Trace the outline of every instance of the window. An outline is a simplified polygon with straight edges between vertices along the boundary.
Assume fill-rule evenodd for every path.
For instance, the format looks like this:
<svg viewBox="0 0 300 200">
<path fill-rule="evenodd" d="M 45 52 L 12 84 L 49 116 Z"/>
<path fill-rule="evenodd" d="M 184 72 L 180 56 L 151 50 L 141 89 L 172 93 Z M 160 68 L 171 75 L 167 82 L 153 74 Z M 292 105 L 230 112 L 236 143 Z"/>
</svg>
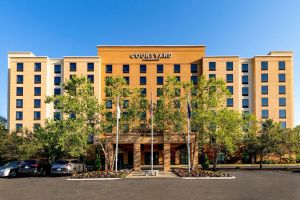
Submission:
<svg viewBox="0 0 300 200">
<path fill-rule="evenodd" d="M 35 75 L 34 78 L 34 83 L 36 84 L 40 84 L 41 82 L 41 75 Z"/>
<path fill-rule="evenodd" d="M 268 98 L 262 98 L 261 101 L 261 105 L 264 107 L 268 106 Z"/>
<path fill-rule="evenodd" d="M 177 76 L 175 77 L 177 82 L 180 82 L 181 79 L 180 76 Z"/>
<path fill-rule="evenodd" d="M 34 99 L 34 108 L 41 108 L 41 100 L 39 99 Z"/>
<path fill-rule="evenodd" d="M 157 97 L 159 97 L 163 95 L 163 88 L 157 88 Z"/>
<path fill-rule="evenodd" d="M 216 79 L 216 74 L 209 74 L 209 79 Z"/>
<path fill-rule="evenodd" d="M 285 74 L 280 74 L 278 75 L 279 81 L 280 82 L 285 82 Z"/>
<path fill-rule="evenodd" d="M 129 107 L 129 100 L 124 100 L 123 104 L 123 108 L 126 109 Z"/>
<path fill-rule="evenodd" d="M 140 115 L 140 120 L 146 120 L 146 112 L 141 112 Z"/>
<path fill-rule="evenodd" d="M 280 125 L 282 129 L 285 129 L 286 127 L 286 123 L 287 122 L 284 121 L 280 122 Z"/>
<path fill-rule="evenodd" d="M 140 91 L 140 95 L 144 97 L 145 95 L 146 97 L 147 92 L 146 88 L 141 88 Z"/>
<path fill-rule="evenodd" d="M 248 84 L 248 76 L 247 75 L 243 75 L 242 78 L 242 84 Z"/>
<path fill-rule="evenodd" d="M 243 87 L 242 90 L 242 96 L 248 96 L 249 95 L 249 91 L 248 87 Z"/>
<path fill-rule="evenodd" d="M 163 77 L 162 76 L 158 76 L 157 79 L 157 85 L 163 85 Z"/>
<path fill-rule="evenodd" d="M 34 129 L 40 128 L 41 127 L 40 123 L 34 123 L 33 126 Z"/>
<path fill-rule="evenodd" d="M 129 86 L 130 83 L 130 78 L 128 77 L 124 77 L 124 79 Z"/>
<path fill-rule="evenodd" d="M 226 82 L 228 83 L 232 83 L 233 81 L 233 74 L 227 74 L 226 77 Z"/>
<path fill-rule="evenodd" d="M 106 100 L 106 109 L 112 109 L 112 100 Z"/>
<path fill-rule="evenodd" d="M 268 86 L 261 86 L 261 94 L 268 94 Z"/>
<path fill-rule="evenodd" d="M 112 65 L 106 65 L 106 73 L 112 73 Z"/>
<path fill-rule="evenodd" d="M 23 96 L 23 87 L 17 87 L 16 90 L 16 96 Z"/>
<path fill-rule="evenodd" d="M 40 72 L 41 70 L 41 63 L 35 63 L 34 68 L 35 73 L 36 72 Z"/>
<path fill-rule="evenodd" d="M 279 61 L 278 64 L 278 69 L 281 70 L 285 70 L 285 61 Z"/>
<path fill-rule="evenodd" d="M 179 97 L 181 92 L 180 88 L 176 88 L 174 89 L 175 91 L 175 96 Z"/>
<path fill-rule="evenodd" d="M 284 97 L 280 97 L 279 100 L 279 106 L 286 106 L 286 98 Z"/>
<path fill-rule="evenodd" d="M 23 99 L 16 99 L 16 108 L 23 108 Z"/>
<path fill-rule="evenodd" d="M 227 107 L 233 107 L 233 98 L 227 98 Z"/>
<path fill-rule="evenodd" d="M 142 76 L 144 77 L 140 77 L 140 85 L 146 85 L 146 77 Z"/>
<path fill-rule="evenodd" d="M 261 82 L 268 82 L 268 74 L 261 74 Z"/>
<path fill-rule="evenodd" d="M 209 62 L 209 71 L 216 71 L 216 62 Z"/>
<path fill-rule="evenodd" d="M 34 114 L 34 120 L 40 120 L 41 118 L 41 112 L 39 111 L 35 111 Z"/>
<path fill-rule="evenodd" d="M 54 77 L 54 85 L 60 85 L 61 83 L 61 77 Z"/>
<path fill-rule="evenodd" d="M 91 71 L 89 72 L 94 71 L 94 63 L 87 63 L 87 71 Z"/>
<path fill-rule="evenodd" d="M 268 70 L 268 62 L 266 61 L 262 61 L 261 64 L 261 70 Z"/>
<path fill-rule="evenodd" d="M 54 73 L 61 73 L 61 65 L 54 65 Z"/>
<path fill-rule="evenodd" d="M 244 63 L 246 64 L 242 64 L 242 72 L 248 72 L 248 64 Z"/>
<path fill-rule="evenodd" d="M 76 119 L 76 114 L 72 113 L 70 113 L 69 116 L 70 119 Z"/>
<path fill-rule="evenodd" d="M 41 87 L 34 87 L 34 96 L 41 96 Z"/>
<path fill-rule="evenodd" d="M 195 86 L 198 82 L 198 80 L 197 76 L 191 76 L 191 81 Z"/>
<path fill-rule="evenodd" d="M 107 87 L 106 86 L 105 91 L 106 97 L 111 97 L 112 95 L 112 89 Z"/>
<path fill-rule="evenodd" d="M 268 110 L 262 110 L 261 112 L 261 116 L 264 120 L 265 119 L 269 117 L 269 113 Z"/>
<path fill-rule="evenodd" d="M 286 94 L 286 87 L 284 86 L 279 86 L 279 94 Z"/>
<path fill-rule="evenodd" d="M 89 83 L 94 83 L 94 75 L 87 75 L 88 82 L 89 81 L 91 82 Z"/>
<path fill-rule="evenodd" d="M 70 80 L 74 78 L 75 77 L 77 76 L 75 75 L 70 75 L 69 78 L 70 76 Z"/>
<path fill-rule="evenodd" d="M 198 67 L 197 64 L 191 64 L 191 73 L 197 73 L 198 69 L 197 71 Z"/>
<path fill-rule="evenodd" d="M 180 64 L 174 64 L 174 73 L 180 73 Z"/>
<path fill-rule="evenodd" d="M 54 95 L 57 96 L 55 95 L 60 95 L 61 93 L 61 89 L 59 88 L 54 88 Z"/>
<path fill-rule="evenodd" d="M 21 131 L 23 127 L 23 125 L 19 123 L 16 124 L 16 129 L 17 131 Z"/>
<path fill-rule="evenodd" d="M 176 109 L 180 108 L 180 100 L 176 99 L 174 101 L 174 108 Z"/>
<path fill-rule="evenodd" d="M 226 62 L 226 70 L 229 71 L 233 71 L 233 62 Z"/>
<path fill-rule="evenodd" d="M 127 64 L 125 65 L 123 65 L 123 73 L 129 73 L 129 65 Z"/>
<path fill-rule="evenodd" d="M 123 130 L 123 133 L 129 133 L 129 128 L 130 130 L 129 125 L 130 124 L 123 124 L 122 130 L 123 128 L 122 132 Z M 125 116 L 126 118 L 125 112 L 123 114 L 125 119 Z"/>
<path fill-rule="evenodd" d="M 54 112 L 54 120 L 60 120 L 61 118 L 61 113 L 59 112 Z"/>
<path fill-rule="evenodd" d="M 233 94 L 233 90 L 234 92 L 233 86 L 227 86 L 227 90 L 231 93 L 232 96 Z"/>
<path fill-rule="evenodd" d="M 286 118 L 286 110 L 281 109 L 280 111 L 279 109 L 279 118 Z"/>
<path fill-rule="evenodd" d="M 17 75 L 17 84 L 23 84 L 23 75 Z"/>
<path fill-rule="evenodd" d="M 247 99 L 242 99 L 242 107 L 244 108 L 248 108 L 249 106 L 249 100 Z"/>
<path fill-rule="evenodd" d="M 145 64 L 141 64 L 140 67 L 140 73 L 146 73 L 147 72 L 147 68 Z"/>
<path fill-rule="evenodd" d="M 24 68 L 23 63 L 17 63 L 17 71 L 19 72 L 23 72 Z"/>
<path fill-rule="evenodd" d="M 163 64 L 158 64 L 157 67 L 157 73 L 163 73 Z"/>
<path fill-rule="evenodd" d="M 19 111 L 17 111 L 16 114 L 16 120 L 23 120 L 23 112 Z"/>
<path fill-rule="evenodd" d="M 76 72 L 76 63 L 70 63 L 70 72 Z"/>
</svg>

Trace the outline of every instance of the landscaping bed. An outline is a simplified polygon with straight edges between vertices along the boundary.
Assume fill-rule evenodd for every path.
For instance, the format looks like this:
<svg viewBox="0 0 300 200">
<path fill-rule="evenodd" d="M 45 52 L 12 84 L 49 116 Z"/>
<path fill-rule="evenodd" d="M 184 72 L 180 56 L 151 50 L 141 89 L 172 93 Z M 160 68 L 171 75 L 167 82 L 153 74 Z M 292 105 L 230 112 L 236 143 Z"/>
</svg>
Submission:
<svg viewBox="0 0 300 200">
<path fill-rule="evenodd" d="M 212 171 L 197 169 L 191 170 L 190 174 L 187 169 L 172 169 L 173 173 L 180 177 L 231 177 L 231 175 L 229 173 L 217 171 Z"/>
<path fill-rule="evenodd" d="M 71 177 L 71 179 L 82 179 L 105 178 L 124 178 L 130 174 L 131 172 L 131 170 L 121 170 L 117 172 L 109 171 L 96 171 L 86 172 L 78 174 L 73 174 Z"/>
</svg>

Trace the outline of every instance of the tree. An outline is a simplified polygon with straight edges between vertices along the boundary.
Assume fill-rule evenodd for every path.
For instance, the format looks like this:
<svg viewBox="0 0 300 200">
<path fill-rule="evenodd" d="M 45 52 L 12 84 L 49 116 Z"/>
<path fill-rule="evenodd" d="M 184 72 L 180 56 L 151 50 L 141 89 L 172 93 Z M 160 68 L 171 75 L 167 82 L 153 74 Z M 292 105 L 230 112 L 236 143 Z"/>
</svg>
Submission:
<svg viewBox="0 0 300 200">
<path fill-rule="evenodd" d="M 260 169 L 262 169 L 262 162 L 264 157 L 269 154 L 276 151 L 276 149 L 278 146 L 278 130 L 280 127 L 278 123 L 274 123 L 273 120 L 269 119 L 268 119 L 265 121 L 261 122 L 261 128 L 259 132 L 258 138 L 257 149 L 257 155 L 259 156 L 260 160 L 259 159 Z"/>
<path fill-rule="evenodd" d="M 249 154 L 251 158 L 251 163 L 253 164 L 256 158 L 256 155 L 258 147 L 258 143 L 259 127 L 259 123 L 256 118 L 255 115 L 251 114 L 247 115 L 245 115 L 243 121 L 243 138 L 244 152 Z"/>
<path fill-rule="evenodd" d="M 213 152 L 213 169 L 216 170 L 216 166 L 218 161 L 218 156 L 222 150 L 228 153 L 234 153 L 237 148 L 239 143 L 242 136 L 242 121 L 240 113 L 230 109 L 225 108 L 215 113 L 211 113 L 210 120 L 211 124 L 208 133 L 209 138 L 210 142 L 210 146 Z"/>
<path fill-rule="evenodd" d="M 45 155 L 52 158 L 60 157 L 60 155 L 66 155 L 72 157 L 77 157 L 85 154 L 86 150 L 88 147 L 88 140 L 91 135 L 96 135 L 100 133 L 100 115 L 101 107 L 97 99 L 94 94 L 94 89 L 92 84 L 84 77 L 74 77 L 67 81 L 62 85 L 64 92 L 62 95 L 47 97 L 46 103 L 53 103 L 55 108 L 59 110 L 62 116 L 60 121 L 52 120 L 47 121 L 44 129 L 37 130 L 35 134 L 37 144 L 36 146 L 40 147 Z"/>
</svg>

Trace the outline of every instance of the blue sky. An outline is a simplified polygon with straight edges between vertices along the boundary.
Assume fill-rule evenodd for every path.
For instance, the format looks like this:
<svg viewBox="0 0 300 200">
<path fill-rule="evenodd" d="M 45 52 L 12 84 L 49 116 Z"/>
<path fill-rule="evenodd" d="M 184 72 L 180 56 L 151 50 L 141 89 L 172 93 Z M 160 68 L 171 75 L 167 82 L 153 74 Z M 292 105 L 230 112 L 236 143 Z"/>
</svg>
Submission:
<svg viewBox="0 0 300 200">
<path fill-rule="evenodd" d="M 255 55 L 265 54 L 272 50 L 294 50 L 295 104 L 295 125 L 300 124 L 300 91 L 298 87 L 300 83 L 300 71 L 298 66 L 300 62 L 300 0 L 275 0 L 271 1 L 265 0 L 217 0 L 171 0 L 167 1 L 161 0 L 97 0 L 93 1 L 89 0 L 53 0 L 49 1 L 29 0 L 0 0 L 0 93 L 0 115 L 7 117 L 7 51 L 31 51 L 38 55 L 46 55 L 50 57 L 59 57 L 67 55 L 96 55 L 96 44 L 202 44 L 207 45 L 207 55 L 239 55 L 243 57 L 251 57 Z"/>
</svg>

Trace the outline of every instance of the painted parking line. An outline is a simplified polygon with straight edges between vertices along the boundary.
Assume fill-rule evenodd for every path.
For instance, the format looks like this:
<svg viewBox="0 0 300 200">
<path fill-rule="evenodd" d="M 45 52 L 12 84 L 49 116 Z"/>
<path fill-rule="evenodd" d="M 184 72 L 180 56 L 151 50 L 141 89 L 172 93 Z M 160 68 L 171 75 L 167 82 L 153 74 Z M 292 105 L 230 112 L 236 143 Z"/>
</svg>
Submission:
<svg viewBox="0 0 300 200">
<path fill-rule="evenodd" d="M 236 177 L 234 176 L 230 176 L 232 177 L 182 177 L 182 179 L 193 180 L 225 180 L 236 179 Z"/>
<path fill-rule="evenodd" d="M 120 180 L 124 178 L 82 178 L 78 179 L 74 178 L 69 178 L 65 180 L 72 181 L 105 181 Z"/>
</svg>

